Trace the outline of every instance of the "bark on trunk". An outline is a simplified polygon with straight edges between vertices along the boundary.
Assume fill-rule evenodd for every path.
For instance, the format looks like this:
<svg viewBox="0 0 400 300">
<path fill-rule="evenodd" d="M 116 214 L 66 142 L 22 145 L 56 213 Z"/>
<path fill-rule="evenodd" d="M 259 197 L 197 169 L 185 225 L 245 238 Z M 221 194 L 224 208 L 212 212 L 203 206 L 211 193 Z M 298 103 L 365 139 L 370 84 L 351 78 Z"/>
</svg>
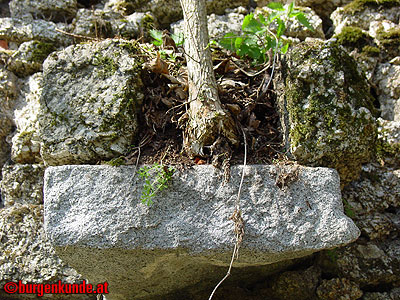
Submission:
<svg viewBox="0 0 400 300">
<path fill-rule="evenodd" d="M 219 100 L 217 86 L 214 74 L 210 51 L 207 46 L 209 41 L 207 23 L 205 0 L 181 0 L 181 5 L 183 9 L 184 21 L 185 48 L 188 74 L 189 94 L 189 105 L 188 115 L 189 119 L 184 134 L 184 146 L 187 152 L 190 156 L 203 155 L 203 146 L 212 145 L 218 137 L 221 134 L 229 139 L 231 143 L 237 144 L 238 140 L 233 120 L 228 112 L 223 109 Z"/>
</svg>

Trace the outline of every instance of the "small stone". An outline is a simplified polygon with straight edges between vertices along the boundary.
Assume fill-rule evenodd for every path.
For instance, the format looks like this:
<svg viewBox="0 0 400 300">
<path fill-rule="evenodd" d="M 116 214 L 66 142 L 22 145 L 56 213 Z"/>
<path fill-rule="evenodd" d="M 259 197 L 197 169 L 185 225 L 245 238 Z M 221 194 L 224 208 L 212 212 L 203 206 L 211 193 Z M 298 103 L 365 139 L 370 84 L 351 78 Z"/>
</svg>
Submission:
<svg viewBox="0 0 400 300">
<path fill-rule="evenodd" d="M 320 300 L 355 300 L 361 298 L 363 293 L 357 284 L 345 278 L 336 278 L 329 280 L 323 280 L 321 284 L 317 289 L 317 294 Z"/>
</svg>

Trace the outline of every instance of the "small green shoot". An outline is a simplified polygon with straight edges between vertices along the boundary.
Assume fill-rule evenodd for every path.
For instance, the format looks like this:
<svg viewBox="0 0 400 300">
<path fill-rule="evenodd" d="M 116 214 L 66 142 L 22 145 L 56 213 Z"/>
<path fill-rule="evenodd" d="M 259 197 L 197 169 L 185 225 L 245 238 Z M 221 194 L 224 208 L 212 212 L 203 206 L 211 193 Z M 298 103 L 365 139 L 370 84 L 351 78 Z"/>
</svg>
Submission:
<svg viewBox="0 0 400 300">
<path fill-rule="evenodd" d="M 305 16 L 303 12 L 294 9 L 294 2 L 285 5 L 273 2 L 268 4 L 268 6 L 273 12 L 266 18 L 262 15 L 255 16 L 254 14 L 250 14 L 245 17 L 242 24 L 242 28 L 243 34 L 239 36 L 233 33 L 226 34 L 219 42 L 220 46 L 235 53 L 242 58 L 246 56 L 252 58 L 254 64 L 265 63 L 267 58 L 266 54 L 270 49 L 274 52 L 277 51 L 283 54 L 287 52 L 289 46 L 288 42 L 283 41 L 282 37 L 285 33 L 288 20 L 295 18 L 304 26 L 312 31 L 314 30 Z M 272 32 L 272 23 L 275 27 L 275 33 Z"/>
<path fill-rule="evenodd" d="M 161 164 L 156 163 L 152 166 L 145 166 L 141 168 L 138 172 L 140 178 L 145 180 L 142 192 L 141 199 L 142 203 L 150 206 L 152 205 L 154 196 L 159 192 L 165 189 L 172 178 L 174 172 L 174 168 L 165 166 Z"/>
<path fill-rule="evenodd" d="M 163 35 L 162 31 L 153 29 L 152 29 L 149 31 L 150 35 L 153 39 L 152 43 L 156 46 L 161 46 L 163 43 Z"/>
</svg>

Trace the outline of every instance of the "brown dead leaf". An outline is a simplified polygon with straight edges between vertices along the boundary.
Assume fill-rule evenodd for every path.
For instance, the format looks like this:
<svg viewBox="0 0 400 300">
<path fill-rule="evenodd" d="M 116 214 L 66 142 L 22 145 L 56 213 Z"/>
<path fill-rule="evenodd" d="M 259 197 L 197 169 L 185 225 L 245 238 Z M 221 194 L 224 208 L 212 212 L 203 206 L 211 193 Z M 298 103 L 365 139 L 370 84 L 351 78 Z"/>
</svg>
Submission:
<svg viewBox="0 0 400 300">
<path fill-rule="evenodd" d="M 235 116 L 239 115 L 239 114 L 241 111 L 241 109 L 239 105 L 235 104 L 226 104 L 226 105 L 230 112 L 234 114 Z"/>
<path fill-rule="evenodd" d="M 160 74 L 169 74 L 168 65 L 167 63 L 166 63 L 162 60 L 159 52 L 157 52 L 157 57 L 149 62 L 144 63 L 144 67 L 155 73 Z"/>
<path fill-rule="evenodd" d="M 253 130 L 258 128 L 261 122 L 262 121 L 257 120 L 256 117 L 254 113 L 251 113 L 249 120 L 249 127 L 253 129 Z"/>
</svg>

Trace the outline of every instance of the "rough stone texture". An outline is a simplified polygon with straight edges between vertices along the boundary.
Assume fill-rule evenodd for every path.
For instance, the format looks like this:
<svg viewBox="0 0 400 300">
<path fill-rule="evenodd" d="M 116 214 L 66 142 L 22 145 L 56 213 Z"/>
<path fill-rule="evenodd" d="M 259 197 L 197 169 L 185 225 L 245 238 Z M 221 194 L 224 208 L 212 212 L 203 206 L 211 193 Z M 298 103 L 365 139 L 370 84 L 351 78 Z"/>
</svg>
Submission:
<svg viewBox="0 0 400 300">
<path fill-rule="evenodd" d="M 89 9 L 79 9 L 76 17 L 73 22 L 73 33 L 76 34 L 86 36 L 102 38 L 117 37 L 115 36 L 122 37 L 127 39 L 138 38 L 144 29 L 142 25 L 150 26 L 150 24 L 154 23 L 153 18 L 150 14 L 139 12 L 137 12 L 125 17 L 119 13 L 112 11 L 104 11 L 100 9 L 93 10 Z"/>
<path fill-rule="evenodd" d="M 356 0 L 344 7 L 339 7 L 330 15 L 335 29 L 335 34 L 339 34 L 345 26 L 352 26 L 359 27 L 369 32 L 370 25 L 375 21 L 381 21 L 386 20 L 397 23 L 400 16 L 400 2 L 396 1 L 385 1 L 381 2 L 371 1 Z"/>
<path fill-rule="evenodd" d="M 224 36 L 225 34 L 230 32 L 238 34 L 242 31 L 241 25 L 243 21 L 244 17 L 247 13 L 247 10 L 243 8 L 238 8 L 227 13 L 224 15 L 209 14 L 208 19 L 208 25 L 209 35 L 210 39 L 218 40 Z M 183 20 L 178 21 L 178 22 L 171 24 L 171 31 L 176 34 L 180 33 L 183 34 L 184 22 Z"/>
<path fill-rule="evenodd" d="M 358 177 L 361 169 L 361 164 L 369 161 L 374 154 L 377 135 L 377 127 L 373 114 L 376 110 L 373 106 L 373 99 L 369 92 L 369 87 L 366 81 L 357 68 L 355 61 L 341 48 L 330 43 L 313 42 L 300 44 L 291 48 L 282 61 L 282 66 L 275 78 L 275 86 L 278 92 L 278 102 L 285 145 L 290 155 L 302 164 L 314 166 L 323 166 L 335 168 L 339 173 L 343 185 Z"/>
<path fill-rule="evenodd" d="M 123 14 L 130 14 L 134 12 L 146 12 L 150 11 L 154 16 L 157 22 L 163 27 L 169 27 L 170 24 L 183 18 L 182 9 L 178 1 L 172 0 L 142 0 L 138 1 L 120 0 L 109 0 L 105 6 L 105 10 L 112 10 L 117 11 Z M 250 1 L 247 0 L 207 0 L 206 5 L 207 13 L 220 15 L 224 14 L 226 9 L 235 8 L 241 6 L 246 7 Z"/>
<path fill-rule="evenodd" d="M 322 27 L 322 21 L 320 17 L 311 9 L 306 7 L 297 7 L 297 9 L 303 11 L 310 24 L 314 29 L 314 31 L 309 30 L 296 19 L 293 20 L 291 19 L 288 20 L 285 35 L 286 36 L 300 39 L 301 40 L 305 40 L 306 37 L 319 38 L 325 39 Z M 254 14 L 262 14 L 266 16 L 270 15 L 274 11 L 266 7 L 261 8 L 257 8 Z M 274 22 L 273 30 L 278 26 Z"/>
<path fill-rule="evenodd" d="M 44 232 L 42 215 L 43 205 L 23 204 L 25 205 L 16 204 L 14 206 L 0 209 L 0 295 L 1 299 L 7 299 L 3 287 L 6 282 L 12 281 L 17 282 L 21 280 L 25 283 L 55 283 L 59 280 L 68 283 L 76 283 L 83 278 L 73 269 L 61 261 L 56 255 Z M 72 299 L 71 295 L 48 295 L 43 296 L 43 299 Z M 27 299 L 30 295 L 24 298 L 24 295 L 20 295 L 19 299 Z M 82 300 L 85 295 L 79 295 Z"/>
<path fill-rule="evenodd" d="M 8 69 L 13 72 L 20 77 L 24 77 L 32 74 L 42 70 L 42 66 L 43 62 L 48 55 L 52 52 L 56 50 L 55 46 L 51 43 L 42 42 L 38 41 L 28 41 L 30 42 L 25 42 L 20 45 L 17 51 L 16 50 L 8 60 L 7 65 Z"/>
<path fill-rule="evenodd" d="M 400 122 L 388 121 L 381 118 L 378 119 L 380 128 L 379 126 L 380 135 L 385 138 L 385 140 L 389 143 L 393 145 L 400 144 Z"/>
<path fill-rule="evenodd" d="M 328 273 L 332 273 L 336 274 L 340 277 L 344 277 L 358 284 L 362 288 L 367 286 L 392 285 L 396 286 L 400 279 L 400 264 L 399 260 L 400 254 L 400 241 L 396 240 L 375 241 L 367 243 L 355 243 L 345 247 L 335 250 L 335 259 L 327 258 L 321 264 L 322 268 Z"/>
<path fill-rule="evenodd" d="M 309 300 L 314 299 L 315 292 L 318 284 L 319 278 L 321 274 L 320 270 L 314 267 L 311 267 L 305 270 L 295 271 L 290 271 L 284 272 L 272 279 L 270 296 L 274 299 L 287 300 Z"/>
<path fill-rule="evenodd" d="M 317 290 L 317 294 L 320 300 L 355 300 L 360 298 L 363 294 L 358 285 L 345 278 L 335 278 L 328 280 L 323 280 Z"/>
<path fill-rule="evenodd" d="M 15 203 L 24 204 L 29 204 L 36 205 L 43 204 L 43 183 L 44 169 L 42 165 L 33 164 L 35 165 L 28 164 L 24 165 L 16 164 L 18 165 L 8 165 L 3 167 L 2 174 L 2 179 L 0 182 L 0 187 L 3 201 L 4 200 L 5 207 L 13 206 Z"/>
<path fill-rule="evenodd" d="M 15 133 L 12 138 L 12 144 L 11 157 L 14 162 L 25 164 L 28 163 L 38 163 L 42 162 L 40 154 L 40 143 L 38 117 L 40 110 L 39 98 L 41 94 L 43 79 L 42 73 L 36 73 L 28 78 L 21 86 L 20 96 L 14 111 L 14 122 L 17 128 Z"/>
<path fill-rule="evenodd" d="M 388 120 L 400 121 L 400 65 L 396 65 L 388 63 L 378 64 L 375 74 L 374 79 L 375 83 L 379 89 L 379 93 L 378 98 L 380 103 L 381 115 L 382 118 Z"/>
<path fill-rule="evenodd" d="M 101 42 L 71 46 L 59 52 L 54 53 L 48 57 L 44 63 L 43 72 L 43 89 L 40 99 L 41 112 L 39 118 L 39 123 L 41 142 L 41 155 L 46 164 L 51 165 L 91 163 L 120 156 L 126 152 L 133 142 L 137 128 L 136 113 L 143 97 L 139 72 L 138 60 L 134 55 L 135 47 L 133 43 L 123 40 L 106 40 Z"/>
<path fill-rule="evenodd" d="M 58 22 L 67 22 L 71 20 L 75 16 L 77 7 L 77 0 L 39 0 L 41 1 L 33 0 L 12 0 L 9 4 L 10 13 L 12 18 L 23 18 L 28 17 L 35 19 L 45 19 L 49 21 Z"/>
<path fill-rule="evenodd" d="M 0 39 L 20 43 L 33 40 L 37 40 L 45 42 L 52 42 L 56 44 L 64 46 L 69 45 L 73 43 L 73 39 L 70 37 L 55 30 L 57 28 L 68 32 L 67 24 L 59 23 L 55 24 L 55 23 L 43 20 L 32 20 L 12 18 L 0 18 Z"/>
<path fill-rule="evenodd" d="M 15 104 L 15 99 L 18 95 L 18 82 L 17 78 L 13 73 L 6 70 L 0 67 L 0 169 L 8 158 L 9 160 L 10 150 L 10 145 L 7 143 L 8 137 L 12 132 L 13 128 L 13 108 Z"/>
<path fill-rule="evenodd" d="M 241 167 L 232 167 L 231 172 L 232 177 L 229 183 L 223 183 L 223 173 L 210 166 L 196 166 L 179 174 L 175 173 L 170 187 L 154 198 L 154 205 L 149 207 L 141 203 L 140 196 L 144 182 L 135 175 L 135 168 L 127 166 L 116 167 L 106 166 L 61 166 L 46 168 L 44 189 L 45 205 L 45 229 L 59 256 L 93 282 L 109 281 L 111 293 L 106 299 L 118 299 L 161 295 L 185 286 L 200 284 L 204 278 L 214 278 L 212 269 L 216 266 L 228 266 L 234 239 L 230 217 L 232 213 L 240 178 Z M 237 267 L 259 266 L 306 255 L 318 250 L 348 243 L 356 239 L 359 232 L 350 219 L 343 215 L 338 174 L 333 169 L 287 166 L 247 166 L 241 200 L 241 208 L 245 225 L 245 234 Z M 126 288 L 133 285 L 136 289 Z"/>
<path fill-rule="evenodd" d="M 343 190 L 343 199 L 347 204 L 345 208 L 351 213 L 353 219 L 361 230 L 363 234 L 371 240 L 387 238 L 392 235 L 400 234 L 400 230 L 399 226 L 400 222 L 400 170 L 394 170 L 377 166 L 373 164 L 368 164 L 363 166 L 361 176 L 359 180 L 352 183 Z"/>
<path fill-rule="evenodd" d="M 351 183 L 342 192 L 345 210 L 352 218 L 360 228 L 363 236 L 355 243 L 329 252 L 321 256 L 320 267 L 328 274 L 334 274 L 338 277 L 344 277 L 358 284 L 361 288 L 379 286 L 397 286 L 400 281 L 400 243 L 398 238 L 400 234 L 400 170 L 393 170 L 389 168 L 381 167 L 371 164 L 363 166 L 363 171 L 359 180 Z"/>
</svg>

